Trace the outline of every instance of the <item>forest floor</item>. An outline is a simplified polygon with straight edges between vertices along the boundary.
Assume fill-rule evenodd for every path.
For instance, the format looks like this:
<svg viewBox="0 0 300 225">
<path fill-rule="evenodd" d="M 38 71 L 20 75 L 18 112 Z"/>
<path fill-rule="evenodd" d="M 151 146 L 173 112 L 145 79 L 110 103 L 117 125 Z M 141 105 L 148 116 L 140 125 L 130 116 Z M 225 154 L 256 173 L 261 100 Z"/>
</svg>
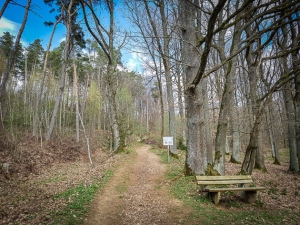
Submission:
<svg viewBox="0 0 300 225">
<path fill-rule="evenodd" d="M 91 209 L 88 215 L 85 219 L 84 224 L 89 225 L 101 225 L 105 224 L 109 225 L 122 224 L 126 225 L 139 224 L 180 224 L 190 215 L 191 211 L 188 207 L 184 206 L 183 202 L 172 196 L 168 190 L 164 174 L 166 173 L 166 165 L 161 163 L 159 157 L 153 153 L 149 151 L 150 146 L 138 146 L 134 157 L 127 158 L 116 171 L 114 176 L 108 184 L 93 201 Z"/>
<path fill-rule="evenodd" d="M 90 166 L 87 156 L 84 143 L 76 144 L 72 141 L 58 139 L 54 142 L 44 143 L 42 148 L 37 141 L 27 138 L 13 151 L 5 151 L 6 146 L 0 143 L 0 153 L 1 163 L 10 162 L 10 179 L 5 179 L 4 175 L 0 173 L 0 224 L 84 224 L 88 225 L 99 224 L 107 225 L 112 224 L 207 224 L 299 224 L 300 218 L 300 175 L 288 173 L 288 161 L 289 157 L 286 149 L 280 150 L 282 165 L 274 165 L 272 157 L 266 155 L 266 165 L 268 172 L 254 170 L 253 177 L 257 186 L 263 186 L 268 189 L 261 191 L 258 201 L 253 204 L 247 204 L 241 201 L 238 196 L 233 193 L 227 193 L 222 196 L 218 207 L 199 195 L 199 190 L 192 177 L 183 176 L 184 159 L 185 151 L 179 151 L 179 159 L 171 158 L 168 164 L 166 149 L 152 148 L 148 145 L 136 145 L 129 148 L 123 153 L 115 155 L 92 146 L 92 155 L 94 166 Z M 226 163 L 226 175 L 236 174 L 242 165 Z M 226 160 L 230 160 L 228 155 Z"/>
</svg>

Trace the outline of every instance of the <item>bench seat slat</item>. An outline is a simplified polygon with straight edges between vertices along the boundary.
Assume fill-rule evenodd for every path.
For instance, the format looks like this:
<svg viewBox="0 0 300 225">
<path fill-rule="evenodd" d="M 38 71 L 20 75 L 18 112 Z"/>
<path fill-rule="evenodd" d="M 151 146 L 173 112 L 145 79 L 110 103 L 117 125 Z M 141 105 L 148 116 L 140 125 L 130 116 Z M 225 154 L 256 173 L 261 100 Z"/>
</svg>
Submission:
<svg viewBox="0 0 300 225">
<path fill-rule="evenodd" d="M 252 179 L 250 180 L 217 180 L 203 181 L 205 180 L 201 181 L 197 181 L 197 184 L 200 185 L 217 185 L 221 184 L 219 185 L 228 184 L 246 184 L 253 183 Z"/>
<path fill-rule="evenodd" d="M 203 191 L 216 192 L 234 191 L 251 191 L 264 190 L 267 188 L 263 187 L 248 187 L 244 188 L 208 188 Z"/>
<path fill-rule="evenodd" d="M 247 175 L 237 175 L 233 176 L 196 176 L 196 180 L 198 181 L 202 180 L 205 181 L 222 180 L 243 180 L 250 179 L 252 180 L 251 176 Z"/>
</svg>

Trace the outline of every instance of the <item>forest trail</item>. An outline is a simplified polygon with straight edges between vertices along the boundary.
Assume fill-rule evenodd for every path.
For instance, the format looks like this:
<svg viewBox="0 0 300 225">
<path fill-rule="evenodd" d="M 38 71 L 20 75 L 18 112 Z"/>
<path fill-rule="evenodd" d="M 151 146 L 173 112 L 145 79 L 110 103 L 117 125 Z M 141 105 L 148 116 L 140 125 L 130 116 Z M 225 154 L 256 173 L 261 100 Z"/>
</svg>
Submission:
<svg viewBox="0 0 300 225">
<path fill-rule="evenodd" d="M 140 146 L 135 149 L 136 153 L 132 156 L 121 159 L 121 163 L 115 172 L 113 177 L 100 192 L 97 197 L 93 200 L 91 208 L 84 222 L 85 225 L 109 225 L 111 224 L 117 225 L 156 224 L 183 224 L 190 213 L 189 209 L 180 201 L 169 194 L 164 181 L 164 174 L 166 171 L 166 165 L 161 164 L 158 156 L 149 151 L 150 146 Z"/>
</svg>

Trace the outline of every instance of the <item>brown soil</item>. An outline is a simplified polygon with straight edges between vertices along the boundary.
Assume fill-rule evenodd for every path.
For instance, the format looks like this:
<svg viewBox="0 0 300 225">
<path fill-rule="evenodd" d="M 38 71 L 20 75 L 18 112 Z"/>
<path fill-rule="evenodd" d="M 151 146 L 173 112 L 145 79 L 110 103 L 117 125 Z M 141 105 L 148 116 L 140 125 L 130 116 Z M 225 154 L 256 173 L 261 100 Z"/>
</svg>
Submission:
<svg viewBox="0 0 300 225">
<path fill-rule="evenodd" d="M 21 140 L 13 146 L 7 136 L 0 138 L 0 169 L 3 163 L 9 163 L 9 177 L 5 177 L 0 171 L 0 224 L 48 224 L 52 222 L 51 212 L 59 212 L 64 209 L 68 202 L 64 199 L 55 199 L 54 196 L 80 184 L 88 185 L 100 179 L 103 175 L 104 171 L 112 167 L 115 163 L 115 157 L 100 148 L 98 143 L 99 137 L 91 139 L 91 149 L 94 166 L 91 168 L 87 154 L 86 145 L 84 141 L 77 143 L 73 140 L 64 138 L 55 138 L 51 141 L 42 143 L 34 138 L 29 134 L 24 134 Z"/>
<path fill-rule="evenodd" d="M 159 157 L 149 151 L 150 146 L 141 146 L 136 149 L 137 154 L 133 157 L 121 160 L 121 165 L 116 171 L 112 179 L 94 200 L 90 211 L 85 220 L 85 225 L 93 225 L 100 224 L 104 225 L 115 224 L 182 224 L 184 220 L 189 214 L 189 209 L 183 206 L 183 203 L 171 196 L 167 191 L 163 176 L 166 170 L 166 166 L 160 163 Z"/>
<path fill-rule="evenodd" d="M 90 166 L 87 156 L 86 145 L 84 141 L 77 143 L 73 140 L 55 137 L 51 142 L 42 142 L 25 133 L 18 142 L 14 142 L 5 137 L 0 137 L 0 166 L 4 163 L 9 163 L 10 176 L 8 179 L 0 172 L 0 224 L 50 224 L 53 220 L 51 213 L 61 212 L 72 199 L 56 199 L 54 196 L 80 184 L 88 185 L 102 179 L 104 171 L 118 165 L 114 175 L 93 201 L 91 208 L 87 216 L 83 218 L 86 225 L 101 224 L 105 225 L 114 224 L 199 224 L 199 217 L 195 219 L 190 217 L 195 212 L 169 194 L 169 184 L 173 185 L 176 180 L 168 181 L 163 177 L 166 170 L 166 165 L 161 164 L 159 157 L 149 151 L 150 146 L 141 146 L 136 148 L 134 153 L 113 155 L 103 149 L 101 145 L 106 140 L 100 140 L 98 135 L 91 139 L 91 148 L 94 167 Z M 223 195 L 219 204 L 216 208 L 223 210 L 237 211 L 278 210 L 284 209 L 296 213 L 291 220 L 299 217 L 300 207 L 300 174 L 288 173 L 289 159 L 288 148 L 280 151 L 282 157 L 280 166 L 273 164 L 273 160 L 270 155 L 266 153 L 266 165 L 268 172 L 264 173 L 254 169 L 253 177 L 257 186 L 263 186 L 268 189 L 261 191 L 258 204 L 244 204 L 234 195 Z M 241 165 L 229 163 L 229 155 L 226 159 L 226 175 L 235 175 L 240 169 Z M 191 198 L 198 197 L 197 185 L 195 183 L 195 190 L 191 190 L 188 194 Z M 237 203 L 237 207 L 228 203 L 232 202 Z M 184 158 L 184 152 L 181 152 L 181 158 Z M 290 224 L 288 220 L 282 224 Z M 203 208 L 208 206 L 202 203 Z"/>
</svg>

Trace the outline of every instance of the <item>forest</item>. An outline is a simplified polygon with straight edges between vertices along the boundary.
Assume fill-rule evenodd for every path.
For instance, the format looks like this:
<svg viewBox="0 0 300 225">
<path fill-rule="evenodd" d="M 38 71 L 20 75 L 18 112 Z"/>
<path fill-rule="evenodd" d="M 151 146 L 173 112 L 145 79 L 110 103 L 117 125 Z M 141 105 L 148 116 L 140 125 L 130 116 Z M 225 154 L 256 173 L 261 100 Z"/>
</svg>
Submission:
<svg viewBox="0 0 300 225">
<path fill-rule="evenodd" d="M 53 15 L 53 21 L 43 21 L 53 31 L 47 40 L 47 46 L 42 46 L 42 40 L 38 38 L 26 47 L 21 43 L 23 31 L 28 27 L 27 16 L 36 13 L 32 1 L 5 0 L 1 6 L 0 19 L 5 16 L 7 7 L 22 7 L 24 15 L 20 29 L 14 34 L 5 31 L 0 39 L 0 151 L 3 179 L 11 180 L 19 174 L 34 172 L 55 161 L 71 161 L 79 155 L 86 156 L 90 165 L 94 165 L 94 156 L 99 149 L 109 155 L 122 154 L 128 146 L 138 141 L 163 148 L 163 137 L 173 137 L 174 145 L 170 145 L 170 156 L 176 160 L 185 151 L 185 161 L 182 169 L 186 176 L 199 175 L 226 175 L 226 158 L 238 167 L 237 174 L 252 175 L 254 170 L 269 172 L 264 162 L 270 154 L 273 165 L 282 165 L 281 152 L 288 154 L 288 174 L 300 174 L 300 2 L 296 0 L 103 0 L 43 0 L 38 4 L 46 4 Z M 131 70 L 124 63 L 123 55 L 125 51 L 137 54 L 141 70 Z M 58 26 L 64 26 L 64 39 L 58 47 L 52 44 Z M 35 148 L 44 148 L 40 154 Z"/>
</svg>

